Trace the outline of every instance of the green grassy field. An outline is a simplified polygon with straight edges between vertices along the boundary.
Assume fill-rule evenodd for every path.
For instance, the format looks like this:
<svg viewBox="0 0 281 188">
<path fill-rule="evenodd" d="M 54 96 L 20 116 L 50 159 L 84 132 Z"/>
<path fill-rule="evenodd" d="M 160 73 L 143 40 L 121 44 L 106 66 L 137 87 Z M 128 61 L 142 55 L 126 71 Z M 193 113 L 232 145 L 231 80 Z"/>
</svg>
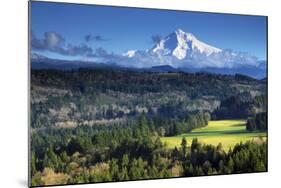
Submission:
<svg viewBox="0 0 281 188">
<path fill-rule="evenodd" d="M 259 137 L 263 137 L 264 141 L 267 136 L 265 132 L 248 132 L 245 125 L 246 121 L 244 120 L 221 120 L 219 121 L 209 121 L 208 125 L 205 127 L 192 130 L 190 133 L 183 134 L 171 137 L 161 137 L 161 141 L 165 142 L 169 148 L 174 148 L 175 146 L 179 147 L 181 143 L 183 137 L 186 137 L 188 143 L 190 146 L 192 139 L 197 137 L 200 142 L 207 144 L 218 145 L 220 142 L 225 150 L 228 150 L 229 148 L 233 148 L 234 145 L 240 142 L 244 142 L 250 140 L 260 141 Z"/>
</svg>

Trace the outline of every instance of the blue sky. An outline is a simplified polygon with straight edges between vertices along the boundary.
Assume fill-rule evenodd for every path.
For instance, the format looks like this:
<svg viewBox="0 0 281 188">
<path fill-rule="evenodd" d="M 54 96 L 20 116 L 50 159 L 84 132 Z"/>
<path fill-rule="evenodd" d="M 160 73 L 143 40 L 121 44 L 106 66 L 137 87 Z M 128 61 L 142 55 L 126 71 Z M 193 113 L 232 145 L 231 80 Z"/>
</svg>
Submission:
<svg viewBox="0 0 281 188">
<path fill-rule="evenodd" d="M 89 52 L 98 48 L 102 48 L 109 52 L 120 54 L 132 49 L 138 50 L 142 50 L 153 47 L 152 36 L 157 35 L 164 37 L 176 29 L 179 28 L 187 32 L 193 33 L 199 40 L 222 49 L 231 49 L 237 51 L 247 52 L 258 57 L 260 59 L 266 59 L 266 17 L 256 16 L 247 16 L 218 14 L 157 10 L 147 9 L 118 8 L 114 7 L 94 6 L 39 2 L 31 2 L 31 30 L 37 44 L 36 48 L 31 47 L 35 52 L 35 49 L 44 55 L 54 58 L 76 59 L 83 50 Z M 57 46 L 52 50 L 41 43 L 47 38 L 56 45 L 61 42 L 65 45 L 71 44 L 71 52 L 62 50 Z M 84 40 L 87 35 L 89 40 Z"/>
</svg>

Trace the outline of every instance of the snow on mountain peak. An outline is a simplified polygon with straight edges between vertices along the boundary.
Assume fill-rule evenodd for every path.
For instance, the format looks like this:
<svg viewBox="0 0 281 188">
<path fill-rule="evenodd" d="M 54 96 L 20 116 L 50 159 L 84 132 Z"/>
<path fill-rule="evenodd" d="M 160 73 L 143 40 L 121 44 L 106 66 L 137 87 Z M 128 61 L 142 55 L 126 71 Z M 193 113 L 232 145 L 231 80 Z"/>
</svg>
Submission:
<svg viewBox="0 0 281 188">
<path fill-rule="evenodd" d="M 222 50 L 218 48 L 209 45 L 197 39 L 193 34 L 184 32 L 183 30 L 179 29 L 175 30 L 175 31 L 164 38 L 151 49 L 151 53 L 156 55 L 161 56 L 171 55 L 180 60 L 181 60 L 187 57 L 191 57 L 192 56 L 194 52 L 199 51 L 199 52 L 208 56 L 212 54 L 213 53 L 221 52 Z"/>
</svg>

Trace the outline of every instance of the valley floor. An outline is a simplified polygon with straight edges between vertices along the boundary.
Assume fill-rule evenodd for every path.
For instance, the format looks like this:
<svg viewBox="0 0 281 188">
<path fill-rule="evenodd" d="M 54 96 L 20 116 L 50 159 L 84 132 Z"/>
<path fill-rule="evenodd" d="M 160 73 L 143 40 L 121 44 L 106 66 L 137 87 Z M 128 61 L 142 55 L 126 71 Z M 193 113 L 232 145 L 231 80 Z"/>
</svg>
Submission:
<svg viewBox="0 0 281 188">
<path fill-rule="evenodd" d="M 261 142 L 261 139 L 266 140 L 267 136 L 266 132 L 250 132 L 246 130 L 246 120 L 220 120 L 216 121 L 210 121 L 206 127 L 194 129 L 189 133 L 179 135 L 170 137 L 162 137 L 161 140 L 162 142 L 166 143 L 169 148 L 180 147 L 181 142 L 183 137 L 185 137 L 189 146 L 192 142 L 192 138 L 197 138 L 201 143 L 208 144 L 217 145 L 221 143 L 224 150 L 226 151 L 235 146 L 236 143 L 245 142 L 249 140 L 253 140 L 257 142 Z"/>
</svg>

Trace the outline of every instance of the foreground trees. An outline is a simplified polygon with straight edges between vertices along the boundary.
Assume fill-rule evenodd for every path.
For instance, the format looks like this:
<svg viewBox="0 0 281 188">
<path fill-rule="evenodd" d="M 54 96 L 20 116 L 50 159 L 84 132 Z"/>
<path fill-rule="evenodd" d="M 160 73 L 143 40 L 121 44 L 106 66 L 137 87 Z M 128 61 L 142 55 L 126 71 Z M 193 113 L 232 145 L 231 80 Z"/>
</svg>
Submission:
<svg viewBox="0 0 281 188">
<path fill-rule="evenodd" d="M 32 185 L 46 185 L 72 183 L 79 183 L 113 181 L 132 180 L 154 178 L 161 178 L 185 176 L 194 176 L 233 173 L 239 173 L 263 171 L 267 171 L 267 144 L 265 140 L 259 143 L 251 142 L 237 144 L 232 150 L 226 151 L 222 150 L 221 143 L 217 146 L 200 144 L 200 140 L 195 139 L 189 144 L 184 137 L 179 148 L 169 149 L 160 141 L 159 137 L 152 129 L 149 125 L 149 121 L 142 115 L 136 123 L 126 128 L 117 125 L 110 127 L 92 127 L 84 126 L 78 127 L 72 130 L 68 129 L 49 130 L 44 133 L 37 133 L 33 135 L 32 140 L 33 151 L 32 160 Z M 48 146 L 42 145 L 41 139 L 49 139 Z"/>
</svg>

